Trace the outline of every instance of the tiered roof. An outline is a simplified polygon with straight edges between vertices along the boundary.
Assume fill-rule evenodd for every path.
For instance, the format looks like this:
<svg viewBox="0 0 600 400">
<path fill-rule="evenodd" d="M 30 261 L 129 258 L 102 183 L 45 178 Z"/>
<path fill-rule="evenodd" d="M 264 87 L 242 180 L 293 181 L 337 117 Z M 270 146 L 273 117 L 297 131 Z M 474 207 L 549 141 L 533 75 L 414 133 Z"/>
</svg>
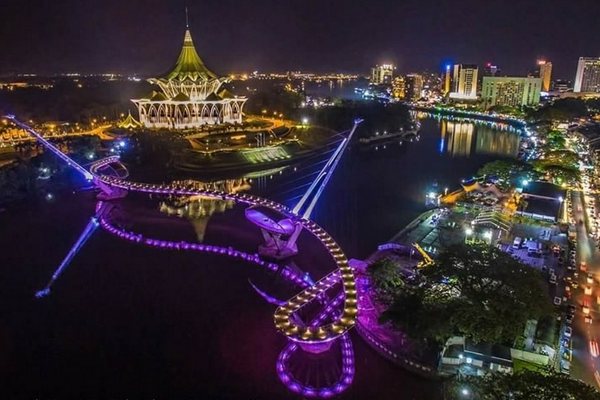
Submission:
<svg viewBox="0 0 600 400">
<path fill-rule="evenodd" d="M 170 72 L 159 79 L 170 80 L 180 80 L 178 81 L 190 80 L 194 82 L 199 81 L 208 81 L 213 79 L 217 79 L 217 75 L 208 69 L 196 51 L 189 29 L 186 29 L 185 33 L 183 46 L 179 56 L 175 65 Z"/>
</svg>

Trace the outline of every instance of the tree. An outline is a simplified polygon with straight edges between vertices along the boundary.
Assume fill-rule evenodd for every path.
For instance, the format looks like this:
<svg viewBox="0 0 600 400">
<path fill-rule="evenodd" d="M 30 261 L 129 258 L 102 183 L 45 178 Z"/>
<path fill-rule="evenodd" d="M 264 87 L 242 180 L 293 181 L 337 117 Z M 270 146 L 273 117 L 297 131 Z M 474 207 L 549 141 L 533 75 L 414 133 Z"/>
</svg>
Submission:
<svg viewBox="0 0 600 400">
<path fill-rule="evenodd" d="M 529 179 L 533 178 L 534 172 L 532 166 L 528 163 L 517 160 L 498 160 L 490 162 L 483 165 L 477 172 L 479 176 L 494 177 L 499 178 L 498 185 L 501 187 L 505 188 L 509 186 L 518 179 Z"/>
<path fill-rule="evenodd" d="M 446 398 L 453 400 L 475 399 L 482 400 L 600 400 L 600 393 L 594 388 L 581 381 L 575 380 L 566 375 L 552 372 L 546 374 L 532 371 L 524 370 L 513 374 L 493 373 L 488 374 L 483 377 L 468 376 L 463 378 L 454 377 L 445 387 Z"/>
<path fill-rule="evenodd" d="M 495 343 L 512 342 L 522 331 L 524 325 L 528 319 L 541 317 L 551 311 L 551 306 L 546 285 L 539 272 L 520 263 L 507 254 L 494 247 L 483 244 L 470 245 L 458 244 L 449 247 L 441 253 L 434 264 L 423 268 L 421 272 L 427 283 L 423 290 L 413 292 L 411 296 L 418 296 L 420 303 L 419 307 L 414 307 L 418 317 L 407 315 L 402 302 L 406 301 L 406 295 L 397 296 L 393 304 L 383 315 L 382 321 L 389 321 L 403 328 L 410 336 L 434 338 L 442 342 L 452 334 L 464 335 L 476 341 Z M 415 331 L 412 326 L 414 318 L 422 319 L 423 323 L 419 325 L 419 331 Z M 431 321 L 439 318 L 438 324 Z M 443 324 L 444 328 L 440 328 L 439 321 Z"/>
<path fill-rule="evenodd" d="M 403 276 L 402 275 L 397 264 L 389 258 L 387 258 L 378 260 L 369 266 L 367 270 L 377 294 L 378 300 L 384 303 L 391 301 L 396 294 L 399 288 L 404 286 Z"/>
</svg>

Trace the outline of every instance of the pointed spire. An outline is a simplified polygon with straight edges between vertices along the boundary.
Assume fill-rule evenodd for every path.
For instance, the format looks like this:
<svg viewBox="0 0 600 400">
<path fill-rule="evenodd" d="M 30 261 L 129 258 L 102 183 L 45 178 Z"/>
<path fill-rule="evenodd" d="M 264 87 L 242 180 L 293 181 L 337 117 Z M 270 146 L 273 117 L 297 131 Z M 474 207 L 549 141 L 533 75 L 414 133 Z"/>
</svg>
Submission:
<svg viewBox="0 0 600 400">
<path fill-rule="evenodd" d="M 183 47 L 175 65 L 171 71 L 162 78 L 169 80 L 174 79 L 182 80 L 187 79 L 194 81 L 199 79 L 204 80 L 208 80 L 218 78 L 215 74 L 206 67 L 197 52 L 194 45 L 191 34 L 189 29 L 186 29 L 184 39 Z"/>
<path fill-rule="evenodd" d="M 188 8 L 186 5 L 185 9 L 186 21 L 186 30 L 189 29 L 189 19 L 188 12 Z"/>
</svg>

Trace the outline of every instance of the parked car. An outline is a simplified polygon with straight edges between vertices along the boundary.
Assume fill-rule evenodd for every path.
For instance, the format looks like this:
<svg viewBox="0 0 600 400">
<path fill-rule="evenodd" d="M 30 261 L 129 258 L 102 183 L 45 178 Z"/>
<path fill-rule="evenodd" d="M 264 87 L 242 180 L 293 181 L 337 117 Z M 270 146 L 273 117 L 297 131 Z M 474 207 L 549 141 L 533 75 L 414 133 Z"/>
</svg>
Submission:
<svg viewBox="0 0 600 400">
<path fill-rule="evenodd" d="M 571 325 L 574 318 L 574 315 L 572 314 L 567 314 L 565 320 L 566 323 L 570 325 L 570 323 Z"/>
<path fill-rule="evenodd" d="M 564 336 L 568 338 L 570 338 L 572 334 L 572 328 L 570 326 L 566 326 L 568 327 L 565 327 Z"/>
</svg>

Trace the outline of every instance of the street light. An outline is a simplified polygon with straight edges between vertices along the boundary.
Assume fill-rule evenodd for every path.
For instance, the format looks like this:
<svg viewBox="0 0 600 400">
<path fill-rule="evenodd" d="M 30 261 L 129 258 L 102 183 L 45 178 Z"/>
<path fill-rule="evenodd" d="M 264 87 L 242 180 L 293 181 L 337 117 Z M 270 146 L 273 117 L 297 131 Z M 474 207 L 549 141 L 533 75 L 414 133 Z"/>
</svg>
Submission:
<svg viewBox="0 0 600 400">
<path fill-rule="evenodd" d="M 473 233 L 473 232 L 472 228 L 466 228 L 465 230 L 465 234 L 468 236 L 472 235 Z"/>
<path fill-rule="evenodd" d="M 302 119 L 302 123 L 303 125 L 307 125 L 309 123 L 309 119 L 307 117 L 303 117 Z"/>
</svg>

